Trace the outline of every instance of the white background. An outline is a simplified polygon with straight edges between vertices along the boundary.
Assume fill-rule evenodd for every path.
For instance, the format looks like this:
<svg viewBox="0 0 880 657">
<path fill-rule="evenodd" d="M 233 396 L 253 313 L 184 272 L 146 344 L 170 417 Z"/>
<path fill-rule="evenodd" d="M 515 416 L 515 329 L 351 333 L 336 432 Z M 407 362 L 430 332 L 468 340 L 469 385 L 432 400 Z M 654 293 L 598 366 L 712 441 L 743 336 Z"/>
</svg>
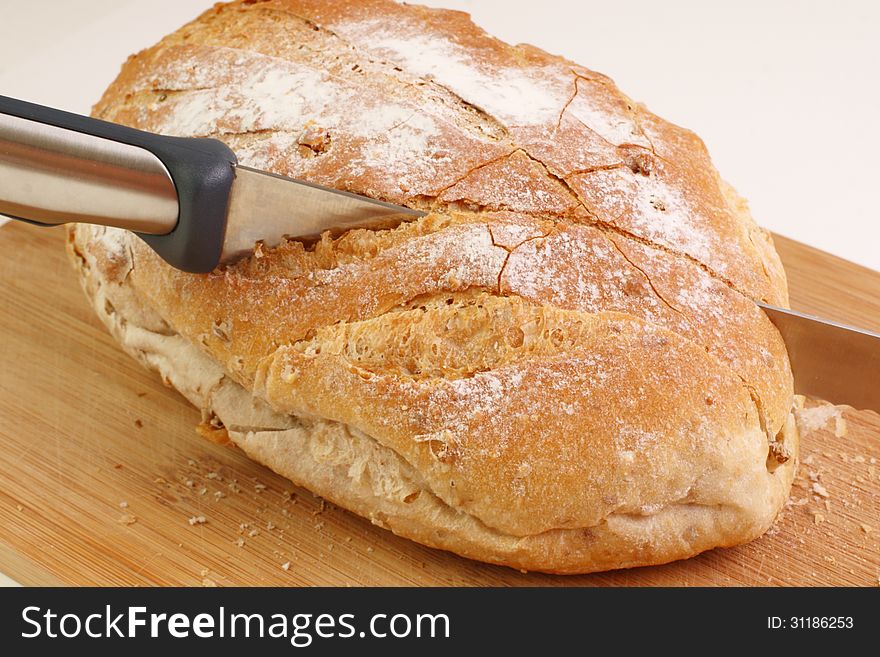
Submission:
<svg viewBox="0 0 880 657">
<path fill-rule="evenodd" d="M 732 0 L 726 3 L 691 0 L 422 0 L 425 4 L 465 9 L 491 33 L 511 42 L 529 42 L 612 76 L 626 93 L 664 117 L 694 130 L 705 140 L 720 171 L 750 202 L 757 221 L 775 231 L 880 270 L 880 75 L 880 3 L 869 0 L 855 1 Z M 213 4 L 210 0 L 0 0 L 0 93 L 85 113 L 116 74 L 127 55 L 151 44 Z"/>
<path fill-rule="evenodd" d="M 476 22 L 507 42 L 529 42 L 612 76 L 626 93 L 664 117 L 694 130 L 706 140 L 718 168 L 750 201 L 757 221 L 769 228 L 873 268 L 880 269 L 880 34 L 880 2 L 856 1 L 731 0 L 725 3 L 690 0 L 421 0 L 425 4 L 465 9 L 473 14 Z M 127 55 L 152 44 L 214 3 L 209 0 L 0 0 L 0 93 L 86 114 L 116 73 Z"/>
</svg>

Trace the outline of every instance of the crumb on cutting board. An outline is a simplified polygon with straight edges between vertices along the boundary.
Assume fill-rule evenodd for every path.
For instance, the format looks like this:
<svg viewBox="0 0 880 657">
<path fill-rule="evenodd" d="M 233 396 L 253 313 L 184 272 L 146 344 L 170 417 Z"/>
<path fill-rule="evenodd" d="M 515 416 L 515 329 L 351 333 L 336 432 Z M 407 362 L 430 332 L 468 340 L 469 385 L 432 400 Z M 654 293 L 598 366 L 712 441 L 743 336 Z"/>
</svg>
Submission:
<svg viewBox="0 0 880 657">
<path fill-rule="evenodd" d="M 811 488 L 813 492 L 821 497 L 825 498 L 829 498 L 830 494 L 824 486 L 817 481 L 813 483 Z"/>
<path fill-rule="evenodd" d="M 846 437 L 847 427 L 842 408 L 826 402 L 822 402 L 815 406 L 806 407 L 801 403 L 796 406 L 795 413 L 801 431 L 810 432 L 825 429 L 828 424 L 833 421 L 833 429 L 836 438 Z"/>
</svg>

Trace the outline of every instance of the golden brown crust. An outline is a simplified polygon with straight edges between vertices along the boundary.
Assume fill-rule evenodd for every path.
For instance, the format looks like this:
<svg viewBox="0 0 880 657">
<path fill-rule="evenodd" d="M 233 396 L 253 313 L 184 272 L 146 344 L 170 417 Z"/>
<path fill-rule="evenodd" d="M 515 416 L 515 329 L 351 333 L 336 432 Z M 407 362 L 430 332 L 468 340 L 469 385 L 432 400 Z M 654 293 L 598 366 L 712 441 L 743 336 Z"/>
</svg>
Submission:
<svg viewBox="0 0 880 657">
<path fill-rule="evenodd" d="M 98 287 L 127 300 L 115 314 L 160 336 L 138 354 L 189 344 L 186 360 L 220 364 L 224 390 L 237 390 L 235 404 L 181 389 L 209 415 L 239 414 L 242 396 L 252 397 L 290 425 L 269 435 L 239 422 L 229 439 L 283 474 L 412 539 L 485 560 L 531 569 L 577 572 L 666 561 L 751 539 L 767 527 L 783 502 L 793 475 L 797 438 L 790 425 L 792 381 L 784 344 L 753 298 L 786 305 L 785 277 L 768 235 L 753 223 L 742 200 L 719 179 L 699 138 L 632 103 L 605 77 L 529 46 L 507 46 L 474 27 L 465 14 L 379 2 L 272 1 L 221 5 L 128 62 L 95 109 L 95 115 L 153 131 L 224 138 L 247 164 L 433 211 L 426 218 L 387 231 L 355 231 L 308 247 L 292 241 L 204 277 L 171 270 L 139 241 L 81 226 L 73 235 L 84 281 L 100 313 Z M 383 472 L 384 488 L 348 475 L 360 459 Z M 342 456 L 308 461 L 297 451 L 323 439 Z M 154 355 L 148 363 L 185 389 L 172 357 Z M 124 345 L 134 339 L 115 329 Z"/>
</svg>

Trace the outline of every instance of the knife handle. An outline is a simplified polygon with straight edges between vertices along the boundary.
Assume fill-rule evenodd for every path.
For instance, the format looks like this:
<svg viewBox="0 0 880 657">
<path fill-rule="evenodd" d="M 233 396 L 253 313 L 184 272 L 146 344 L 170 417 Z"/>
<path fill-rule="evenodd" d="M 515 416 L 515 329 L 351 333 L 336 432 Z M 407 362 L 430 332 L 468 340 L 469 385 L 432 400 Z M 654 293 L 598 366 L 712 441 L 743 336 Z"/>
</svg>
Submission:
<svg viewBox="0 0 880 657">
<path fill-rule="evenodd" d="M 173 267 L 192 272 L 209 272 L 218 264 L 223 246 L 227 208 L 237 162 L 235 155 L 224 143 L 213 139 L 163 136 L 2 96 L 0 96 L 0 214 L 42 225 L 55 225 L 71 222 L 93 223 L 132 230 Z"/>
</svg>

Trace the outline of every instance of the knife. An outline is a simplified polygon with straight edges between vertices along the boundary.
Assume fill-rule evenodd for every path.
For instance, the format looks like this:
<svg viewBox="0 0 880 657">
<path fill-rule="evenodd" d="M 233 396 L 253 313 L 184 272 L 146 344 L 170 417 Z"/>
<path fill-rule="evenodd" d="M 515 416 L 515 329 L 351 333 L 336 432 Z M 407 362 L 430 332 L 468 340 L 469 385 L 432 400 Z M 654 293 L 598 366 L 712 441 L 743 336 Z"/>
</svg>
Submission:
<svg viewBox="0 0 880 657">
<path fill-rule="evenodd" d="M 858 409 L 867 409 L 880 413 L 880 334 L 791 310 L 757 303 L 780 332 L 788 352 L 797 393 L 839 404 L 845 404 Z"/>
<path fill-rule="evenodd" d="M 258 241 L 272 247 L 288 235 L 299 238 L 316 238 L 326 230 L 340 231 L 360 227 L 377 228 L 398 225 L 403 219 L 424 216 L 424 212 L 242 166 L 232 151 L 218 139 L 163 136 L 6 97 L 0 96 L 0 214 L 42 225 L 55 225 L 71 222 L 95 223 L 132 230 L 170 264 L 184 271 L 204 273 L 249 253 Z"/>
<path fill-rule="evenodd" d="M 408 218 L 423 216 L 423 212 L 242 166 L 229 148 L 217 139 L 163 136 L 0 96 L 0 214 L 42 225 L 56 225 L 73 221 L 120 227 L 133 231 L 171 265 L 184 271 L 204 273 L 253 251 L 258 240 L 271 247 L 286 237 L 315 238 L 326 230 L 341 231 L 358 227 L 375 228 L 393 226 Z M 780 332 L 788 349 L 797 393 L 880 412 L 880 335 L 778 307 L 758 303 Z"/>
</svg>

